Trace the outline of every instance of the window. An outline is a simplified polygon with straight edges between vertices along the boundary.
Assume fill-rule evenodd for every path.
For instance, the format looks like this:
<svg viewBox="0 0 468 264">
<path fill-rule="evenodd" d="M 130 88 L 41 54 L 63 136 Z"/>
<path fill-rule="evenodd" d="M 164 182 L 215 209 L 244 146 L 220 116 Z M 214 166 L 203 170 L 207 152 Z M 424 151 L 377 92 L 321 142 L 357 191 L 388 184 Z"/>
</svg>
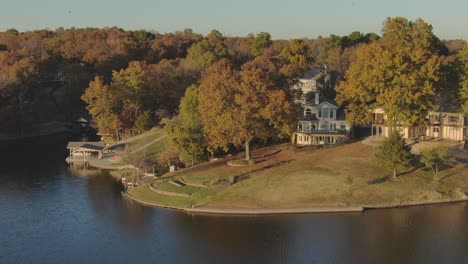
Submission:
<svg viewBox="0 0 468 264">
<path fill-rule="evenodd" d="M 433 133 L 434 132 L 438 133 L 439 132 L 439 128 L 438 127 L 434 127 L 433 129 Z"/>
<path fill-rule="evenodd" d="M 318 111 L 318 117 L 321 118 L 322 116 L 322 111 L 320 108 Z"/>
<path fill-rule="evenodd" d="M 449 122 L 458 122 L 459 120 L 458 116 L 449 116 Z"/>
<path fill-rule="evenodd" d="M 305 113 L 306 117 L 307 115 L 311 115 L 311 109 L 306 109 Z"/>
<path fill-rule="evenodd" d="M 331 131 L 335 131 L 336 129 L 336 123 L 330 123 L 330 129 Z"/>
<path fill-rule="evenodd" d="M 329 118 L 329 109 L 328 108 L 324 108 L 323 111 L 323 118 Z"/>
<path fill-rule="evenodd" d="M 341 130 L 345 130 L 346 128 L 346 124 L 340 124 L 340 128 Z"/>
<path fill-rule="evenodd" d="M 330 111 L 330 118 L 334 118 L 334 112 L 331 108 Z"/>
<path fill-rule="evenodd" d="M 439 120 L 439 115 L 430 115 L 429 118 L 431 122 L 438 122 Z"/>
</svg>

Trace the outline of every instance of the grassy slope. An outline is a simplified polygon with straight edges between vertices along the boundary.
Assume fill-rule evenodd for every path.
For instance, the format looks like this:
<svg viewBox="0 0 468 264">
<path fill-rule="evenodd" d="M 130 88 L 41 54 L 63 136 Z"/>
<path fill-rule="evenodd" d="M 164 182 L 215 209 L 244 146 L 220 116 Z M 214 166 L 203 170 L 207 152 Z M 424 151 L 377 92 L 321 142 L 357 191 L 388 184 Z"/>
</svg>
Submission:
<svg viewBox="0 0 468 264">
<path fill-rule="evenodd" d="M 138 149 L 143 146 L 165 135 L 166 135 L 165 131 L 159 128 L 153 128 L 151 131 L 147 132 L 148 136 L 141 136 L 137 139 L 130 142 L 129 145 L 129 150 L 132 151 Z M 152 144 L 143 150 L 139 151 L 134 154 L 139 155 L 144 155 L 147 157 L 154 157 L 158 153 L 162 152 L 166 146 L 168 138 L 165 137 L 160 140 Z"/>
<path fill-rule="evenodd" d="M 358 142 L 319 150 L 307 149 L 297 149 L 293 146 L 287 145 L 276 146 L 255 151 L 254 154 L 257 164 L 246 167 L 228 167 L 225 160 L 206 164 L 167 175 L 166 179 L 176 179 L 182 176 L 187 182 L 205 183 L 213 183 L 220 179 L 227 179 L 231 176 L 246 175 L 250 177 L 231 186 L 211 185 L 208 189 L 188 187 L 178 188 L 159 183 L 153 183 L 159 188 L 175 192 L 192 193 L 191 198 L 177 198 L 184 200 L 188 206 L 193 204 L 200 205 L 253 208 L 308 207 L 314 207 L 340 205 L 364 205 L 393 204 L 450 198 L 457 194 L 452 191 L 458 188 L 467 191 L 468 173 L 466 166 L 460 165 L 442 170 L 440 177 L 453 174 L 442 182 L 432 181 L 432 171 L 424 169 L 418 169 L 400 176 L 398 180 L 381 180 L 391 174 L 374 165 L 373 158 L 373 148 Z M 157 199 L 155 194 L 144 191 L 145 185 L 132 190 L 131 194 L 146 200 L 150 199 L 158 203 L 168 205 L 177 205 L 166 199 Z"/>
</svg>

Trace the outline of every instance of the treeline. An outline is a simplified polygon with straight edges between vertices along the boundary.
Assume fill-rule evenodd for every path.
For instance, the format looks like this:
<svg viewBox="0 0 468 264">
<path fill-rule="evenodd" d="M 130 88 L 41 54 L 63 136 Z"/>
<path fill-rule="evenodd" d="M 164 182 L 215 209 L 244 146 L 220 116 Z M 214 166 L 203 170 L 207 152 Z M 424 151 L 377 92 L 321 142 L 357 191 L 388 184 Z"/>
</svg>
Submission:
<svg viewBox="0 0 468 264">
<path fill-rule="evenodd" d="M 333 35 L 328 38 L 308 39 L 290 41 L 282 40 L 272 40 L 269 33 L 263 32 L 242 37 L 225 37 L 215 29 L 205 37 L 189 29 L 179 32 L 162 34 L 145 31 L 126 31 L 119 28 L 102 28 L 66 29 L 60 28 L 55 30 L 40 30 L 28 32 L 19 32 L 13 29 L 0 33 L 0 106 L 0 132 L 15 134 L 32 123 L 39 123 L 54 120 L 67 121 L 81 115 L 85 105 L 81 98 L 87 87 L 97 87 L 97 76 L 102 85 L 108 85 L 113 98 L 118 98 L 104 115 L 114 119 L 119 116 L 110 127 L 102 128 L 106 132 L 119 130 L 112 137 L 123 136 L 131 133 L 136 124 L 128 120 L 147 119 L 156 122 L 177 112 L 179 101 L 187 87 L 198 82 L 204 70 L 220 59 L 227 59 L 237 68 L 259 55 L 275 57 L 281 54 L 303 52 L 307 61 L 297 61 L 293 64 L 329 66 L 335 71 L 336 80 L 342 75 L 352 59 L 353 47 L 362 43 L 366 43 L 379 37 L 373 34 L 364 35 L 356 32 L 341 38 Z M 131 78 L 132 71 L 141 71 L 141 80 L 146 86 L 139 95 L 131 99 L 125 97 L 126 84 L 122 83 L 122 78 Z M 63 90 L 59 99 L 51 104 L 49 94 L 58 87 L 50 80 L 63 79 Z M 145 98 L 145 102 L 135 103 L 136 97 Z M 157 96 L 154 102 L 148 101 L 148 95 Z M 299 41 L 303 46 L 297 45 Z"/>
<path fill-rule="evenodd" d="M 331 85 L 339 84 L 337 101 L 346 108 L 348 121 L 353 124 L 366 123 L 369 119 L 369 109 L 379 106 L 395 117 L 410 124 L 417 124 L 428 110 L 435 105 L 436 95 L 443 95 L 446 104 L 453 105 L 455 109 L 468 109 L 468 50 L 465 40 L 441 41 L 432 32 L 432 27 L 422 20 L 410 21 L 403 18 L 388 18 L 382 30 L 382 37 L 372 33 L 353 32 L 346 36 L 331 35 L 314 39 L 272 40 L 269 33 L 263 32 L 242 37 L 227 37 L 215 30 L 204 36 L 187 29 L 182 32 L 161 34 L 147 31 L 127 31 L 117 28 L 62 29 L 25 32 L 10 30 L 0 33 L 0 104 L 1 132 L 18 133 L 26 124 L 45 122 L 52 120 L 68 121 L 79 116 L 85 108 L 93 116 L 93 124 L 106 139 L 116 140 L 142 132 L 157 124 L 164 124 L 174 146 L 169 156 L 176 156 L 186 163 L 195 163 L 207 158 L 209 152 L 243 146 L 248 150 L 252 141 L 286 137 L 294 127 L 297 108 L 291 104 L 293 95 L 290 86 L 310 67 L 328 66 L 332 73 Z M 61 91 L 61 100 L 54 100 L 53 104 L 43 103 L 57 90 Z M 58 88 L 54 80 L 61 80 Z"/>
</svg>

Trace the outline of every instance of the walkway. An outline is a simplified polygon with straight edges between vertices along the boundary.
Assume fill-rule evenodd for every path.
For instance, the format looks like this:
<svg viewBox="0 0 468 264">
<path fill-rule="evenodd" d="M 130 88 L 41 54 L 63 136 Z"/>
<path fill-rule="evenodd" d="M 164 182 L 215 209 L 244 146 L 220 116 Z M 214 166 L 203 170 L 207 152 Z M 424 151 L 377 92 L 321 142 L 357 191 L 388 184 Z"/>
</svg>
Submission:
<svg viewBox="0 0 468 264">
<path fill-rule="evenodd" d="M 384 138 L 385 137 L 370 136 L 361 141 L 362 144 L 368 145 L 374 147 L 379 145 Z"/>
<path fill-rule="evenodd" d="M 307 207 L 299 208 L 257 208 L 253 209 L 241 208 L 229 208 L 207 207 L 199 207 L 197 208 L 188 208 L 184 210 L 192 213 L 221 214 L 240 215 L 250 215 L 289 214 L 295 214 L 318 213 L 332 213 L 355 212 L 361 212 L 365 209 L 362 207 L 329 207 L 305 208 Z"/>
</svg>

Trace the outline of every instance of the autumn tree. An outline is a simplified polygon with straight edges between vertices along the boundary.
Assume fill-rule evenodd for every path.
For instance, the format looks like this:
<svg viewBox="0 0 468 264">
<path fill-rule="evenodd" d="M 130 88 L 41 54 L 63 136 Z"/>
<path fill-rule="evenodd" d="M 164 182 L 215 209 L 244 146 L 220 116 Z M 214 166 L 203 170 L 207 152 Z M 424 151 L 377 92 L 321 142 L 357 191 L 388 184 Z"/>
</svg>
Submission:
<svg viewBox="0 0 468 264">
<path fill-rule="evenodd" d="M 379 40 L 358 48 L 356 60 L 352 63 L 346 74 L 345 80 L 337 86 L 337 102 L 345 106 L 348 121 L 352 124 L 368 124 L 371 120 L 373 108 L 382 107 L 388 117 L 389 125 L 394 125 L 396 120 L 403 122 L 406 126 L 420 125 L 424 120 L 428 111 L 432 109 L 436 90 L 435 85 L 440 76 L 439 51 L 439 41 L 432 32 L 432 27 L 420 19 L 412 22 L 400 17 L 387 19 L 382 30 L 384 36 Z"/>
<path fill-rule="evenodd" d="M 281 62 L 281 66 L 280 71 L 284 76 L 290 80 L 297 77 L 302 75 L 309 69 L 312 57 L 309 48 L 303 40 L 296 39 L 291 41 L 290 41 L 289 45 L 280 52 L 279 56 L 278 56 Z"/>
<path fill-rule="evenodd" d="M 397 172 L 398 172 L 409 167 L 413 159 L 413 155 L 411 153 L 411 148 L 407 145 L 405 140 L 402 136 L 397 130 L 393 130 L 390 136 L 382 141 L 382 142 L 377 148 L 375 152 L 375 156 L 379 164 L 383 167 L 393 171 L 393 178 L 396 178 Z"/>
<path fill-rule="evenodd" d="M 229 61 L 223 60 L 215 64 L 206 71 L 200 83 L 199 106 L 204 129 L 210 149 L 222 148 L 226 151 L 230 144 L 237 146 L 245 145 L 246 160 L 250 160 L 250 142 L 255 139 L 260 139 L 284 137 L 290 135 L 294 112 L 286 91 L 277 85 L 278 79 L 276 66 L 267 57 L 258 57 L 243 65 L 240 71 L 235 70 Z"/>
<path fill-rule="evenodd" d="M 157 37 L 151 44 L 150 49 L 148 56 L 149 62 L 154 63 L 158 62 L 164 59 L 169 59 L 186 58 L 188 49 L 192 46 L 193 42 L 194 43 L 201 40 L 202 36 L 198 34 L 194 34 L 191 29 L 185 29 L 183 32 L 167 33 Z"/>
<path fill-rule="evenodd" d="M 251 51 L 251 44 L 254 38 L 253 35 L 250 37 L 234 37 L 226 38 L 224 41 L 229 53 L 229 57 L 232 63 L 236 66 L 240 66 L 251 59 L 252 59 L 253 55 Z"/>
<path fill-rule="evenodd" d="M 93 117 L 94 126 L 97 127 L 100 133 L 103 137 L 108 139 L 119 138 L 119 117 L 116 111 L 116 101 L 109 85 L 105 84 L 101 77 L 96 77 L 90 84 L 81 98 L 87 104 L 86 108 Z"/>
<path fill-rule="evenodd" d="M 434 175 L 434 179 L 437 179 L 440 169 L 447 161 L 449 157 L 448 147 L 436 147 L 434 148 L 430 148 L 422 150 L 421 155 L 421 161 L 427 167 L 432 169 Z"/>
</svg>

